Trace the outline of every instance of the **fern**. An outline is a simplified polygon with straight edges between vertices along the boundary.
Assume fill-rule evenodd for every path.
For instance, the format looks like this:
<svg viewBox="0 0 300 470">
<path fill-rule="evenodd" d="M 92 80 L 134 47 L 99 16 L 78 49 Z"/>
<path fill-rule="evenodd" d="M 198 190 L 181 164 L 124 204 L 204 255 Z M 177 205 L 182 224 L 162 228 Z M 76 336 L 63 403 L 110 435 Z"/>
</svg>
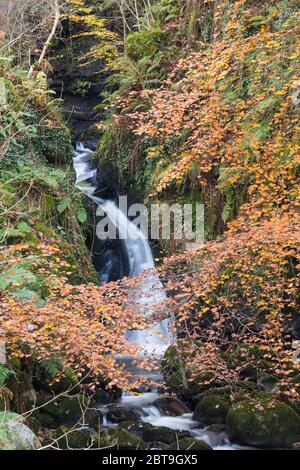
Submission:
<svg viewBox="0 0 300 470">
<path fill-rule="evenodd" d="M 10 369 L 0 364 L 0 388 L 3 387 L 6 381 L 9 377 L 9 376 L 13 374 L 13 371 Z"/>
</svg>

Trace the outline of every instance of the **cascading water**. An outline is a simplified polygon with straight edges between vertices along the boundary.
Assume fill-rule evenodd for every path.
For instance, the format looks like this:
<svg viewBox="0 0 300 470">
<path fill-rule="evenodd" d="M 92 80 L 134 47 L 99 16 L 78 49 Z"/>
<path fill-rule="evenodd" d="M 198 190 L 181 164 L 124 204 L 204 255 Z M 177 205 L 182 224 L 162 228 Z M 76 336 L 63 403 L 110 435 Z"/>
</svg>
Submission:
<svg viewBox="0 0 300 470">
<path fill-rule="evenodd" d="M 149 270 L 141 280 L 138 293 L 136 303 L 141 306 L 146 305 L 149 314 L 151 314 L 154 307 L 165 300 L 165 293 L 162 285 L 157 275 L 153 270 L 154 266 L 154 262 L 150 246 L 144 233 L 132 222 L 127 217 L 117 206 L 114 201 L 101 198 L 94 195 L 97 188 L 96 183 L 97 169 L 93 167 L 92 161 L 93 157 L 93 151 L 85 147 L 82 143 L 78 143 L 73 161 L 74 168 L 76 172 L 76 185 L 80 190 L 84 194 L 101 207 L 104 212 L 118 231 L 120 241 L 123 243 L 128 258 L 130 273 L 130 277 L 135 277 Z M 169 317 L 147 329 L 143 330 L 132 330 L 127 333 L 127 338 L 129 342 L 140 346 L 142 354 L 159 356 L 163 354 L 166 349 L 172 341 L 171 322 Z"/>
<path fill-rule="evenodd" d="M 97 170 L 93 163 L 93 151 L 86 147 L 81 143 L 77 143 L 73 163 L 76 174 L 76 185 L 80 191 L 93 201 L 96 205 L 101 207 L 103 211 L 118 231 L 120 240 L 124 245 L 125 252 L 128 260 L 130 278 L 145 273 L 140 282 L 135 288 L 138 292 L 133 297 L 133 301 L 144 310 L 147 308 L 148 314 L 151 314 L 156 306 L 165 299 L 165 292 L 157 274 L 155 273 L 153 256 L 147 239 L 141 230 L 123 214 L 114 201 L 94 196 L 97 189 Z M 163 415 L 153 403 L 160 395 L 154 391 L 150 393 L 143 393 L 138 396 L 124 394 L 119 402 L 121 406 L 133 409 L 139 414 L 141 421 L 157 426 L 164 426 L 174 430 L 184 430 L 189 431 L 191 436 L 206 442 L 214 449 L 218 450 L 235 449 L 241 449 L 242 447 L 229 442 L 225 432 L 214 432 L 204 428 L 200 429 L 198 423 L 193 421 L 191 412 L 176 417 Z M 141 354 L 152 355 L 160 357 L 172 341 L 171 319 L 166 319 L 156 324 L 150 329 L 128 331 L 127 338 L 130 343 L 138 344 L 141 349 Z M 103 426 L 115 426 L 108 422 L 106 416 L 107 411 L 106 406 L 102 406 L 103 414 Z"/>
</svg>

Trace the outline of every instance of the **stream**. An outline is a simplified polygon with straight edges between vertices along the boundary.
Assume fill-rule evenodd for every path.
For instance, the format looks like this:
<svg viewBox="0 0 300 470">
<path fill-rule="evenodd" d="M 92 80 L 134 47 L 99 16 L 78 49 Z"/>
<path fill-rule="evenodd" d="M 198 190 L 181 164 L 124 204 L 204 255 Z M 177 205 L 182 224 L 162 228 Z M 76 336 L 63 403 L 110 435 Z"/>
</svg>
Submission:
<svg viewBox="0 0 300 470">
<path fill-rule="evenodd" d="M 100 207 L 117 229 L 119 233 L 128 264 L 130 277 L 135 277 L 142 273 L 146 273 L 135 289 L 139 289 L 137 304 L 146 304 L 149 315 L 154 305 L 165 299 L 166 295 L 162 284 L 157 274 L 152 270 L 155 266 L 149 242 L 140 229 L 127 218 L 121 211 L 113 200 L 102 198 L 96 195 L 98 170 L 94 161 L 94 152 L 79 141 L 74 152 L 73 163 L 76 174 L 76 187 L 99 207 Z M 173 430 L 182 431 L 187 431 L 190 436 L 203 441 L 210 445 L 215 450 L 233 450 L 246 449 L 244 447 L 230 443 L 225 431 L 214 431 L 208 428 L 199 428 L 200 424 L 192 419 L 192 413 L 185 413 L 179 416 L 169 416 L 161 412 L 158 407 L 154 404 L 157 399 L 167 396 L 154 391 L 146 393 L 142 393 L 138 395 L 123 394 L 118 403 L 122 408 L 133 411 L 138 415 L 141 423 L 149 423 L 155 426 L 163 426 Z M 127 338 L 130 343 L 139 345 L 141 354 L 158 358 L 162 357 L 165 351 L 172 342 L 173 338 L 172 329 L 172 322 L 169 317 L 154 325 L 151 329 L 128 331 Z M 103 419 L 103 426 L 114 427 L 115 423 L 109 421 L 106 416 L 107 410 L 107 405 L 99 403 L 98 408 L 102 411 Z M 104 272 L 101 276 L 102 282 L 108 279 L 108 275 Z M 106 266 L 108 270 L 110 266 L 109 259 Z M 154 373 L 155 379 L 158 374 Z M 150 270 L 148 275 L 146 270 Z M 149 377 L 154 378 L 149 373 Z"/>
</svg>

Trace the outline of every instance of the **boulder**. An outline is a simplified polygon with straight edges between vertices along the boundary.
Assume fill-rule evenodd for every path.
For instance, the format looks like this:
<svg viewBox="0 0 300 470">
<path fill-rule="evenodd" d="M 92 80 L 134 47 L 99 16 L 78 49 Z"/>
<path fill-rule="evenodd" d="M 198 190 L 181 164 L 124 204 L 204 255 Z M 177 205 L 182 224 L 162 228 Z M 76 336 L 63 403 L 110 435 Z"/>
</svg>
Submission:
<svg viewBox="0 0 300 470">
<path fill-rule="evenodd" d="M 186 437 L 182 439 L 181 439 L 177 442 L 178 441 L 173 442 L 169 448 L 169 450 L 188 450 L 192 451 L 205 450 L 213 450 L 208 444 L 203 441 L 195 439 L 191 437 Z"/>
<path fill-rule="evenodd" d="M 138 417 L 134 411 L 128 408 L 122 407 L 118 405 L 111 405 L 108 410 L 106 415 L 109 422 L 115 423 L 119 423 L 123 421 L 129 421 L 127 420 L 133 421 L 131 420 L 135 421 L 139 418 Z"/>
<path fill-rule="evenodd" d="M 146 443 L 139 437 L 134 434 L 123 429 L 118 427 L 113 429 L 105 430 L 99 434 L 98 446 L 99 448 L 110 447 L 114 449 L 123 450 L 146 450 L 148 447 Z"/>
<path fill-rule="evenodd" d="M 226 419 L 230 406 L 230 402 L 223 397 L 215 395 L 207 395 L 202 398 L 198 403 L 196 407 L 193 415 L 193 419 L 203 424 L 211 425 L 212 424 L 220 424 L 225 423 Z"/>
<path fill-rule="evenodd" d="M 141 421 L 122 421 L 117 427 L 122 428 L 137 435 L 142 436 L 144 431 L 150 430 L 154 427 L 153 425 L 149 423 L 145 423 Z"/>
<path fill-rule="evenodd" d="M 122 394 L 121 390 L 117 389 L 117 388 L 109 390 L 107 390 L 103 387 L 104 388 L 100 387 L 95 390 L 95 391 L 92 397 L 92 402 L 104 405 L 105 404 L 109 404 L 120 398 Z"/>
<path fill-rule="evenodd" d="M 166 396 L 167 397 L 162 397 L 157 399 L 153 404 L 155 406 L 159 409 L 161 413 L 165 414 L 167 416 L 178 416 L 187 413 L 189 413 L 189 409 L 183 402 L 178 399 L 174 397 L 170 397 Z"/>
<path fill-rule="evenodd" d="M 54 440 L 54 445 L 61 449 L 87 449 L 93 447 L 97 447 L 98 441 L 98 434 L 93 430 L 87 428 L 79 429 L 74 429 L 63 426 L 60 426 L 55 432 L 52 436 L 53 442 Z"/>
<path fill-rule="evenodd" d="M 239 402 L 233 405 L 229 410 L 226 421 L 226 430 L 231 440 L 242 444 L 264 448 L 288 448 L 294 443 L 300 440 L 300 417 L 293 409 L 286 404 L 277 400 L 271 396 L 269 397 L 263 396 Z"/>
<path fill-rule="evenodd" d="M 161 426 L 158 427 L 154 426 L 150 429 L 144 430 L 142 434 L 143 440 L 148 443 L 152 442 L 157 442 L 161 443 L 170 444 L 178 439 L 189 436 L 189 432 L 187 431 L 174 430 L 167 427 Z"/>
<path fill-rule="evenodd" d="M 67 424 L 75 423 L 82 413 L 82 409 L 88 404 L 86 402 L 83 407 L 84 397 L 78 396 L 65 397 L 61 396 L 54 399 L 52 394 L 41 393 L 38 397 L 38 401 L 37 404 L 41 407 L 34 415 L 44 427 L 53 426 L 57 426 Z"/>
<path fill-rule="evenodd" d="M 100 429 L 103 422 L 103 417 L 101 411 L 101 410 L 94 408 L 89 408 L 84 411 L 84 423 L 97 430 Z"/>
<path fill-rule="evenodd" d="M 8 412 L 0 412 L 0 450 L 34 450 L 38 449 L 41 445 L 38 438 L 36 436 L 24 423 L 24 418 L 16 413 Z"/>
</svg>

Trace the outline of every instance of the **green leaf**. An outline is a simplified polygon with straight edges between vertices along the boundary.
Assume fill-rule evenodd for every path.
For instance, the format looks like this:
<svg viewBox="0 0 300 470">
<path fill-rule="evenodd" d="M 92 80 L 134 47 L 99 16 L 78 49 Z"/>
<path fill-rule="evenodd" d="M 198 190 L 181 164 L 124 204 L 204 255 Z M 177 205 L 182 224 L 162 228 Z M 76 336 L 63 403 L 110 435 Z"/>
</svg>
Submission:
<svg viewBox="0 0 300 470">
<path fill-rule="evenodd" d="M 85 223 L 87 220 L 87 213 L 85 209 L 83 208 L 81 208 L 77 210 L 77 218 L 80 223 Z"/>
<path fill-rule="evenodd" d="M 17 224 L 17 230 L 23 233 L 27 233 L 30 232 L 30 227 L 26 221 L 22 221 Z"/>
<path fill-rule="evenodd" d="M 63 213 L 69 206 L 71 201 L 70 198 L 65 198 L 58 204 L 57 209 L 59 213 Z"/>
<path fill-rule="evenodd" d="M 12 295 L 15 298 L 19 300 L 33 300 L 33 298 L 37 296 L 36 292 L 33 291 L 25 288 L 24 288 L 16 290 Z"/>
<path fill-rule="evenodd" d="M 12 370 L 2 365 L 0 365 L 0 387 L 3 387 L 7 379 L 13 372 Z"/>
<path fill-rule="evenodd" d="M 22 267 L 14 266 L 14 267 L 9 270 L 11 271 L 7 271 L 3 273 L 0 277 L 0 290 L 5 290 L 9 287 L 14 284 L 30 284 L 36 281 L 36 277 L 31 271 L 27 270 Z"/>
</svg>

